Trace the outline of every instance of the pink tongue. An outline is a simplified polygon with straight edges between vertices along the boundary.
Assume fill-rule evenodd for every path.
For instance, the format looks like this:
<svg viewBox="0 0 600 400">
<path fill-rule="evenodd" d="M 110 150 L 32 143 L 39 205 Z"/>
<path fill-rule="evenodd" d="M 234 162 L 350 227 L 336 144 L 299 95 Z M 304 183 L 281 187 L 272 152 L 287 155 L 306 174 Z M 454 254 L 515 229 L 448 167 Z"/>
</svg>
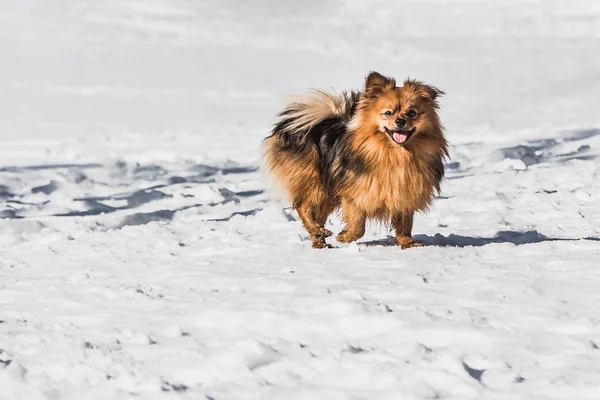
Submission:
<svg viewBox="0 0 600 400">
<path fill-rule="evenodd" d="M 407 138 L 407 134 L 403 133 L 395 132 L 393 134 L 393 139 L 398 143 L 403 143 Z"/>
</svg>

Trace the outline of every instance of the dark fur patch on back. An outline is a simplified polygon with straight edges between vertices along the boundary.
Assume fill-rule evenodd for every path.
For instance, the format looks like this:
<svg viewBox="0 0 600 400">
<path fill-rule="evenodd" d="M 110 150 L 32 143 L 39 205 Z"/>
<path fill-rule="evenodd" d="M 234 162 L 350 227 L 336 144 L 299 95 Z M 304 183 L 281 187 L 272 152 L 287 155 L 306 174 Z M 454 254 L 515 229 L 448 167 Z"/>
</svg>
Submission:
<svg viewBox="0 0 600 400">
<path fill-rule="evenodd" d="M 362 155 L 352 150 L 350 144 L 350 132 L 337 142 L 332 150 L 328 155 L 327 162 L 327 168 L 325 171 L 324 180 L 329 192 L 336 196 L 336 192 L 341 186 L 342 181 L 352 176 L 354 178 L 371 172 L 371 167 L 367 162 Z"/>
<path fill-rule="evenodd" d="M 271 135 L 264 140 L 275 137 L 275 145 L 278 151 L 287 153 L 289 157 L 302 157 L 313 148 L 316 149 L 319 156 L 319 166 L 323 175 L 327 176 L 336 155 L 339 150 L 334 150 L 341 138 L 347 135 L 347 126 L 356 110 L 359 99 L 359 92 L 351 92 L 349 96 L 350 106 L 347 110 L 347 114 L 342 116 L 331 117 L 321 121 L 309 129 L 297 130 L 289 130 L 290 125 L 294 123 L 294 119 L 288 116 L 296 110 L 292 109 L 287 109 L 280 113 L 281 120 L 275 124 Z M 361 160 L 354 160 L 348 155 L 344 163 L 351 171 L 353 168 L 357 171 L 366 171 L 366 164 Z"/>
<path fill-rule="evenodd" d="M 321 121 L 309 129 L 290 129 L 290 126 L 295 123 L 295 119 L 292 115 L 299 111 L 295 108 L 291 107 L 284 110 L 279 114 L 280 120 L 275 125 L 270 136 L 264 140 L 275 137 L 279 143 L 281 150 L 288 151 L 302 151 L 304 147 L 310 144 L 315 144 L 318 148 L 320 154 L 325 155 L 339 137 L 345 130 L 348 123 L 356 111 L 357 105 L 360 98 L 360 93 L 352 91 L 345 95 L 349 105 L 346 110 L 346 114 L 339 116 L 332 116 Z"/>
<path fill-rule="evenodd" d="M 342 120 L 338 118 L 330 118 L 316 125 L 311 131 L 310 135 L 318 150 L 322 170 L 326 170 L 328 160 L 334 146 L 337 142 L 346 132 L 346 123 Z"/>
<path fill-rule="evenodd" d="M 306 145 L 307 133 L 306 131 L 301 132 L 291 131 L 287 129 L 289 125 L 293 122 L 293 119 L 287 118 L 282 118 L 274 127 L 272 133 L 268 138 L 272 136 L 276 136 L 281 146 L 281 150 L 292 150 Z"/>
</svg>

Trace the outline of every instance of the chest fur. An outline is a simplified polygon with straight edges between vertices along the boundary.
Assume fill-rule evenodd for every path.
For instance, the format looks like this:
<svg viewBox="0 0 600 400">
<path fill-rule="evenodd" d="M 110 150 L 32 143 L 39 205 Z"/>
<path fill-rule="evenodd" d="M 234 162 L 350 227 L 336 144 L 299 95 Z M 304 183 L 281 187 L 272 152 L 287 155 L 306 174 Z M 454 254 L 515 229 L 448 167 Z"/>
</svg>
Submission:
<svg viewBox="0 0 600 400">
<path fill-rule="evenodd" d="M 435 186 L 430 173 L 421 160 L 416 160 L 412 155 L 405 151 L 394 154 L 380 154 L 370 160 L 368 172 L 360 175 L 355 175 L 348 177 L 343 193 L 343 197 L 350 197 L 357 206 L 365 211 L 368 216 L 376 218 L 387 218 L 392 215 L 401 212 L 420 210 L 426 209 L 430 204 L 434 196 Z"/>
</svg>

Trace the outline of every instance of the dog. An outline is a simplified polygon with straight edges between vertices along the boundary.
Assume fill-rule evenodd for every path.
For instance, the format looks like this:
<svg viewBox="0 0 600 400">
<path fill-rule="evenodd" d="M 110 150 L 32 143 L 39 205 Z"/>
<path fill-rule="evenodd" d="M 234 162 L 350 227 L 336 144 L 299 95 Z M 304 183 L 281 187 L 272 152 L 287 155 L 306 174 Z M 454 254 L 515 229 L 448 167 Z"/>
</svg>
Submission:
<svg viewBox="0 0 600 400">
<path fill-rule="evenodd" d="M 426 211 L 439 191 L 448 157 L 448 145 L 438 113 L 439 109 L 437 98 L 444 94 L 441 90 L 416 80 L 407 79 L 402 86 L 396 86 L 396 81 L 377 72 L 372 72 L 365 78 L 364 90 L 343 92 L 338 94 L 315 90 L 293 99 L 282 111 L 270 135 L 263 141 L 264 159 L 267 170 L 283 188 L 291 201 L 311 239 L 314 248 L 332 247 L 324 240 L 333 233 L 324 227 L 327 219 L 333 211 L 340 209 L 346 226 L 336 237 L 339 242 L 346 243 L 358 240 L 364 235 L 366 220 L 373 219 L 395 227 L 395 242 L 403 249 L 424 245 L 412 238 L 414 212 Z"/>
</svg>

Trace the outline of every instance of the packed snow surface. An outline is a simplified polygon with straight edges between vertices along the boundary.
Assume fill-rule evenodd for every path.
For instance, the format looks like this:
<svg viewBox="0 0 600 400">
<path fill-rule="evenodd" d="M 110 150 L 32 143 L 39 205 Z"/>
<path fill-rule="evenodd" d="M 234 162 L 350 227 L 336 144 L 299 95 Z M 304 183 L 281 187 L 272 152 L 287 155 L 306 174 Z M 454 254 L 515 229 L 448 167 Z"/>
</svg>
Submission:
<svg viewBox="0 0 600 400">
<path fill-rule="evenodd" d="M 596 1 L 466 1 L 292 1 L 190 0 L 0 1 L 0 399 L 328 399 L 600 399 L 600 3 Z M 430 246 L 402 251 L 392 244 L 391 231 L 374 223 L 360 242 L 327 250 L 314 250 L 293 209 L 274 199 L 260 170 L 260 147 L 287 95 L 308 88 L 357 89 L 370 69 L 401 79 L 415 77 L 446 91 L 440 107 L 452 153 L 442 191 L 429 213 L 416 216 L 414 236 Z M 343 223 L 333 214 L 327 226 L 337 232 Z"/>
</svg>

